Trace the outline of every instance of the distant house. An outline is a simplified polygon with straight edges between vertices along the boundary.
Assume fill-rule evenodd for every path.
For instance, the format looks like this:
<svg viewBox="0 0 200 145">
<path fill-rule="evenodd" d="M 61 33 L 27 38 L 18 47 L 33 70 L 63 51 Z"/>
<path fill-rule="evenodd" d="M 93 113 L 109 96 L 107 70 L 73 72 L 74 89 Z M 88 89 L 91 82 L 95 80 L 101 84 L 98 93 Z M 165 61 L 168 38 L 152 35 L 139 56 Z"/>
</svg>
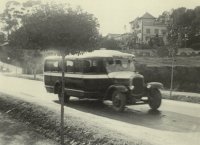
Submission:
<svg viewBox="0 0 200 145">
<path fill-rule="evenodd" d="M 108 33 L 110 34 L 107 34 L 106 38 L 111 39 L 118 40 L 122 40 L 122 34 L 114 34 Z"/>
<path fill-rule="evenodd" d="M 142 44 L 140 43 L 148 44 L 151 39 L 152 38 L 156 36 L 163 39 L 164 43 L 167 43 L 167 38 L 166 40 L 167 32 L 167 25 L 161 21 L 158 21 L 155 17 L 148 13 L 145 13 L 143 16 L 139 17 L 134 20 L 130 22 L 131 28 L 131 33 L 133 33 L 137 36 L 136 41 L 136 43 Z"/>
</svg>

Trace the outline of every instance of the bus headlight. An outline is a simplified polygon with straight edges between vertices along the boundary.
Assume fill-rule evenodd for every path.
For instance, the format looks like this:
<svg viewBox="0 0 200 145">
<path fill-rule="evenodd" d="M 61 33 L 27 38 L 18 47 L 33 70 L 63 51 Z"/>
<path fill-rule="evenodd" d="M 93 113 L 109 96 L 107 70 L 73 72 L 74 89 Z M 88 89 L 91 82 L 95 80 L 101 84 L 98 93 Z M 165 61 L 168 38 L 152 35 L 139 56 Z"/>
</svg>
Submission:
<svg viewBox="0 0 200 145">
<path fill-rule="evenodd" d="M 128 89 L 133 90 L 134 88 L 134 86 L 132 85 L 128 87 L 130 88 Z"/>
<path fill-rule="evenodd" d="M 148 89 L 151 88 L 151 85 L 148 84 L 147 87 Z"/>
</svg>

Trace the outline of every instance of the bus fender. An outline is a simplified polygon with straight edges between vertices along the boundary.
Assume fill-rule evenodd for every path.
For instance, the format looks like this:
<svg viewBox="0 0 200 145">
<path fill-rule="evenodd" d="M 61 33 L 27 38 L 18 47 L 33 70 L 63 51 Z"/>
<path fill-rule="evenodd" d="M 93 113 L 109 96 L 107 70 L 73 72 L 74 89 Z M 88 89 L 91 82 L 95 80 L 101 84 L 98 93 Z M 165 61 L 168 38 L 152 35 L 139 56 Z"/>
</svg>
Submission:
<svg viewBox="0 0 200 145">
<path fill-rule="evenodd" d="M 163 89 L 164 87 L 162 83 L 156 82 L 149 82 L 151 83 L 147 83 L 147 88 L 150 89 Z"/>
</svg>

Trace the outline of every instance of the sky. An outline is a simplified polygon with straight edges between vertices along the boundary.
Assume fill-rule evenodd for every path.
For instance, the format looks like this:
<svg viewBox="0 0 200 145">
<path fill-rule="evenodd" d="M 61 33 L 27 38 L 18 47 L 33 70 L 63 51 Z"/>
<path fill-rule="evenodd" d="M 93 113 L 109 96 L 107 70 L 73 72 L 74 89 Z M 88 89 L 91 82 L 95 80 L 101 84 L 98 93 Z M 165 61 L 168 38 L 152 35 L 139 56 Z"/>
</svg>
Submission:
<svg viewBox="0 0 200 145">
<path fill-rule="evenodd" d="M 200 6 L 200 0 L 55 0 L 56 2 L 63 3 L 68 3 L 72 6 L 75 7 L 80 6 L 83 10 L 93 14 L 97 18 L 100 25 L 100 33 L 105 36 L 109 33 L 121 34 L 122 33 L 128 32 L 130 31 L 130 27 L 129 22 L 133 20 L 138 17 L 142 16 L 145 12 L 149 12 L 151 14 L 155 17 L 158 17 L 164 11 L 169 11 L 174 8 L 175 9 L 181 7 L 185 7 L 189 9 L 193 9 L 197 6 Z M 0 12 L 2 12 L 4 8 L 4 6 L 7 0 L 0 0 Z M 15 0 L 21 2 L 25 1 L 27 0 Z M 41 0 L 44 1 L 54 1 L 52 0 Z"/>
</svg>

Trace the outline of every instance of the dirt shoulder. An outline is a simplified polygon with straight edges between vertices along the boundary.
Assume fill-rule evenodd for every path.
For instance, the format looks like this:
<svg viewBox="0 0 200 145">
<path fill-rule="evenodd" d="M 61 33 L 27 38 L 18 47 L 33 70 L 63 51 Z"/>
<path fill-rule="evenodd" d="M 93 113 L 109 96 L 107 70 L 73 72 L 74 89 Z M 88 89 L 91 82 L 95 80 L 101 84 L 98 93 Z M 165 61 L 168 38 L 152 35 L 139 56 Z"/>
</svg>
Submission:
<svg viewBox="0 0 200 145">
<path fill-rule="evenodd" d="M 57 142 L 60 142 L 60 117 L 59 112 L 55 112 L 44 107 L 33 103 L 26 102 L 22 100 L 15 99 L 8 95 L 0 93 L 0 108 L 1 112 L 7 113 L 11 117 L 20 121 L 30 126 L 35 129 L 35 131 L 43 135 L 48 138 L 53 139 Z M 102 127 L 98 127 L 98 125 L 91 124 L 88 122 L 84 122 L 79 118 L 75 118 L 72 116 L 65 116 L 64 135 L 65 133 L 65 144 L 82 145 L 89 145 L 87 144 L 96 145 L 124 145 L 128 144 L 137 145 L 144 145 L 149 144 L 138 140 L 129 139 L 120 134 L 113 132 Z"/>
<path fill-rule="evenodd" d="M 35 132 L 34 129 L 27 124 L 20 122 L 17 120 L 9 117 L 6 112 L 2 113 L 0 111 L 0 144 L 3 145 L 41 145 L 57 145 L 58 143 L 46 138 L 43 136 Z"/>
<path fill-rule="evenodd" d="M 34 75 L 24 74 L 8 73 L 1 73 L 4 75 L 10 77 L 15 77 L 27 79 L 40 81 L 43 81 L 43 74 L 37 74 L 35 79 L 34 79 Z"/>
<path fill-rule="evenodd" d="M 196 93 L 184 92 L 180 92 L 174 91 L 172 92 L 172 96 L 170 96 L 170 91 L 168 91 L 162 90 L 162 95 L 163 99 L 166 99 L 180 101 L 193 103 L 197 103 L 200 104 L 200 94 Z"/>
</svg>

